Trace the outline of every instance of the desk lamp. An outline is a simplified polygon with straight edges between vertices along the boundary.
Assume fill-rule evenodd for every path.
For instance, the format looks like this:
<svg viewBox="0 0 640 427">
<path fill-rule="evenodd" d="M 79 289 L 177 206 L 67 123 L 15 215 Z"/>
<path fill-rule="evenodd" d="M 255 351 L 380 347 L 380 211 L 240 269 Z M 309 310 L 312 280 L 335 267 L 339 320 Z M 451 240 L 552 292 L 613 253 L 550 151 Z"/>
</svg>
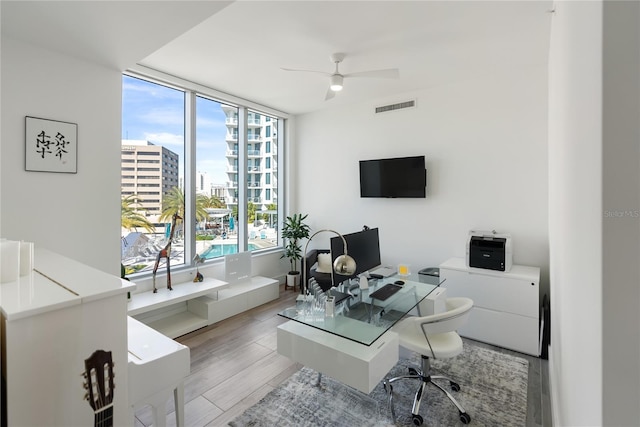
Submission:
<svg viewBox="0 0 640 427">
<path fill-rule="evenodd" d="M 348 276 L 354 274 L 356 270 L 356 263 L 354 259 L 347 254 L 347 245 L 346 241 L 342 235 L 334 230 L 327 229 L 323 229 L 314 233 L 308 240 L 305 246 L 303 262 L 303 271 L 305 274 L 305 278 L 302 291 L 305 295 L 308 283 L 308 277 L 306 277 L 307 270 L 306 265 L 307 253 L 307 249 L 310 242 L 316 235 L 322 232 L 331 232 L 337 235 L 342 239 L 344 250 L 344 254 L 337 257 L 333 263 L 333 270 L 339 274 Z M 334 286 L 333 279 L 333 273 L 332 276 L 332 287 Z"/>
</svg>

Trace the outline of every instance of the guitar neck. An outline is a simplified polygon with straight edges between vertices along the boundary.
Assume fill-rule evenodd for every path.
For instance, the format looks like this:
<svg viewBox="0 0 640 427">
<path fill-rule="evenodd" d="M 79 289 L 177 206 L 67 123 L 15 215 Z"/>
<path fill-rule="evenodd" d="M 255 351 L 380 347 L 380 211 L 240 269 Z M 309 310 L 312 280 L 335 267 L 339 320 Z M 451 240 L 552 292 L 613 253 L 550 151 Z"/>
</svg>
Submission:
<svg viewBox="0 0 640 427">
<path fill-rule="evenodd" d="M 113 427 L 113 408 L 114 407 L 110 406 L 95 414 L 95 418 L 94 427 Z"/>
</svg>

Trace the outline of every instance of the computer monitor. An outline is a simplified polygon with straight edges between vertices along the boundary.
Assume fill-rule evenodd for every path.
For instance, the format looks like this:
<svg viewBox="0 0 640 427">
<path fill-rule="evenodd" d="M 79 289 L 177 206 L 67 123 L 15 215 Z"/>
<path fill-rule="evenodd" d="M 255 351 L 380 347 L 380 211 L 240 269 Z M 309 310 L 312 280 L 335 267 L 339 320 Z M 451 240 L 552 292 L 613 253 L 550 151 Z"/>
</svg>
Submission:
<svg viewBox="0 0 640 427">
<path fill-rule="evenodd" d="M 357 232 L 343 235 L 347 245 L 347 253 L 356 261 L 356 270 L 354 274 L 350 276 L 346 276 L 333 272 L 333 284 L 337 285 L 348 279 L 375 268 L 381 264 L 378 227 Z M 330 241 L 331 256 L 332 262 L 339 256 L 344 254 L 344 245 L 341 237 L 333 237 Z"/>
</svg>

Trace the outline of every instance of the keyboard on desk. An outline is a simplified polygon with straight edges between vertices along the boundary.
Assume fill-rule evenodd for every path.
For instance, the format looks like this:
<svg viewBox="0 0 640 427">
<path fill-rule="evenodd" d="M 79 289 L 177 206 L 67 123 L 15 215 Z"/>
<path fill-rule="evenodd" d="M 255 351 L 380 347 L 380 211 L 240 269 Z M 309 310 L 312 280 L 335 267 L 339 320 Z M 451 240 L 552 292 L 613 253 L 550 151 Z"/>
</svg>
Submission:
<svg viewBox="0 0 640 427">
<path fill-rule="evenodd" d="M 386 300 L 393 295 L 402 288 L 402 286 L 391 283 L 386 284 L 369 295 L 371 299 L 376 299 L 382 301 Z"/>
</svg>

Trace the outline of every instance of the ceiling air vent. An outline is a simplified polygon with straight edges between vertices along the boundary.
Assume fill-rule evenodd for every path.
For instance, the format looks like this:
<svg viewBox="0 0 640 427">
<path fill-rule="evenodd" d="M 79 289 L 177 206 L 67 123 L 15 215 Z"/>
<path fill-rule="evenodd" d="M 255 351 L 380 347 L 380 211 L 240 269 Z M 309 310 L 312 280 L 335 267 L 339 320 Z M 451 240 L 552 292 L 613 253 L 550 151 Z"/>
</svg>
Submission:
<svg viewBox="0 0 640 427">
<path fill-rule="evenodd" d="M 399 103 L 382 106 L 377 107 L 375 108 L 375 112 L 376 114 L 386 112 L 399 110 L 401 109 L 412 108 L 416 106 L 416 102 L 415 100 L 411 100 L 409 101 L 401 102 Z"/>
</svg>

